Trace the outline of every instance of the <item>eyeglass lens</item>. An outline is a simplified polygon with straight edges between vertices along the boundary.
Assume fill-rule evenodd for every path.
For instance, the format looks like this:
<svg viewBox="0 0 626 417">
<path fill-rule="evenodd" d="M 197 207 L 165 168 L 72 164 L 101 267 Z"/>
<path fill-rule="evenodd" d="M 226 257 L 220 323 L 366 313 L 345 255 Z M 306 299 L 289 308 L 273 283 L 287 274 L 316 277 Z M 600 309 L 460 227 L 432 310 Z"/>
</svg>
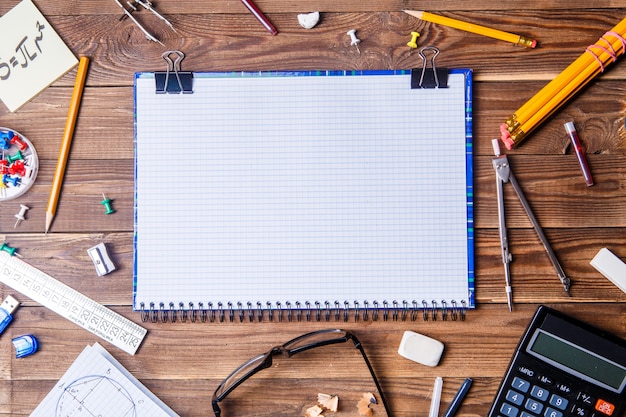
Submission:
<svg viewBox="0 0 626 417">
<path fill-rule="evenodd" d="M 243 364 L 230 375 L 220 386 L 215 393 L 215 396 L 219 398 L 224 392 L 226 392 L 239 383 L 239 381 L 246 379 L 250 373 L 260 366 L 265 360 L 268 355 L 264 353 L 253 358 L 249 360 Z"/>
<path fill-rule="evenodd" d="M 315 332 L 307 334 L 292 340 L 283 345 L 283 348 L 292 351 L 297 351 L 307 347 L 312 347 L 335 340 L 339 340 L 346 337 L 347 333 L 342 330 L 333 330 L 331 331 Z"/>
</svg>

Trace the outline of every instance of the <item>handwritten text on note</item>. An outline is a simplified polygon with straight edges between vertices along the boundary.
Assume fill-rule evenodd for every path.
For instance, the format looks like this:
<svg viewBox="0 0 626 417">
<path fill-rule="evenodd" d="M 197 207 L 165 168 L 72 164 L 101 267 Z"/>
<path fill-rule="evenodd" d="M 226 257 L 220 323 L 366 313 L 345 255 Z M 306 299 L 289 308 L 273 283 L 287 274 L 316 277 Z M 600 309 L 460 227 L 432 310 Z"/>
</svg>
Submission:
<svg viewBox="0 0 626 417">
<path fill-rule="evenodd" d="M 0 98 L 12 112 L 15 111 L 56 80 L 74 67 L 79 62 L 31 0 L 24 0 L 0 18 L 0 27 L 10 27 L 12 30 L 4 31 L 0 41 Z"/>
</svg>

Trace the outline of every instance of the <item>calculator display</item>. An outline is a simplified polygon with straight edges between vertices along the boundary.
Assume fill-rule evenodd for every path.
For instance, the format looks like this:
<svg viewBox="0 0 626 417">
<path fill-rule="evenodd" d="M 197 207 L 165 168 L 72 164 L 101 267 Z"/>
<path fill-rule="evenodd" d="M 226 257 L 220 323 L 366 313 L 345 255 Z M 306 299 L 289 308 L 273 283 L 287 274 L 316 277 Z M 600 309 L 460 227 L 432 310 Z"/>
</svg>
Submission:
<svg viewBox="0 0 626 417">
<path fill-rule="evenodd" d="M 486 417 L 626 417 L 626 340 L 545 306 L 539 306 L 518 344 L 489 411 Z"/>
<path fill-rule="evenodd" d="M 528 353 L 545 361 L 558 368 L 580 377 L 585 380 L 592 382 L 616 392 L 620 392 L 626 384 L 626 368 L 595 353 L 574 344 L 564 339 L 549 333 L 541 329 L 537 329 L 534 334 L 527 348 Z"/>
</svg>

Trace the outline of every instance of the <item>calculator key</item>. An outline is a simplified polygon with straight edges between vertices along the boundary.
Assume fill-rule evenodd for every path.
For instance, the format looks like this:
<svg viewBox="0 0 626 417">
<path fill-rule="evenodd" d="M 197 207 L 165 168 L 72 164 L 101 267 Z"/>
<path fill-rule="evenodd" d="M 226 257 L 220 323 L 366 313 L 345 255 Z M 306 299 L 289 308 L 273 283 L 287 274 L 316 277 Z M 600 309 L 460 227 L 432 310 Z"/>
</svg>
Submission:
<svg viewBox="0 0 626 417">
<path fill-rule="evenodd" d="M 551 407 L 547 407 L 545 413 L 544 412 L 544 417 L 563 417 L 563 413 Z"/>
<path fill-rule="evenodd" d="M 518 406 L 522 404 L 524 400 L 524 398 L 523 394 L 521 394 L 515 391 L 511 390 L 509 390 L 506 395 L 506 400 Z"/>
<path fill-rule="evenodd" d="M 522 412 L 520 415 L 520 417 L 537 417 L 536 415 L 528 413 L 529 412 L 523 411 Z"/>
<path fill-rule="evenodd" d="M 598 399 L 596 404 L 595 405 L 595 409 L 606 415 L 611 416 L 615 410 L 615 406 L 613 404 L 606 401 L 602 399 Z"/>
<path fill-rule="evenodd" d="M 540 375 L 539 377 L 538 375 L 538 379 L 542 384 L 547 385 L 552 385 L 554 382 L 552 378 L 548 376 L 544 375 Z"/>
<path fill-rule="evenodd" d="M 563 394 L 567 395 L 571 394 L 572 390 L 572 387 L 566 384 L 558 383 L 556 385 L 556 390 L 562 393 Z"/>
<path fill-rule="evenodd" d="M 540 414 L 543 409 L 543 404 L 537 401 L 530 398 L 526 401 L 525 408 L 533 413 Z"/>
<path fill-rule="evenodd" d="M 515 377 L 512 383 L 512 387 L 524 393 L 527 393 L 530 387 L 530 383 L 529 382 L 518 377 Z"/>
<path fill-rule="evenodd" d="M 534 397 L 543 401 L 547 400 L 550 394 L 548 390 L 541 388 L 537 386 L 533 386 L 531 390 L 530 395 Z"/>
<path fill-rule="evenodd" d="M 518 367 L 518 371 L 523 374 L 531 378 L 534 377 L 535 373 L 535 371 L 530 368 L 527 367 L 522 365 Z"/>
<path fill-rule="evenodd" d="M 509 404 L 505 403 L 501 407 L 500 411 L 504 417 L 517 417 L 518 413 L 519 413 L 519 409 Z"/>
<path fill-rule="evenodd" d="M 586 405 L 592 406 L 596 404 L 596 399 L 592 396 L 588 394 L 583 392 L 579 392 L 577 396 L 577 400 L 582 403 Z"/>
<path fill-rule="evenodd" d="M 590 414 L 589 410 L 582 406 L 578 404 L 574 404 L 574 405 L 571 410 L 571 413 L 573 417 L 588 417 Z"/>
<path fill-rule="evenodd" d="M 568 404 L 568 400 L 555 394 L 553 394 L 549 400 L 549 404 L 559 409 L 560 410 L 564 410 L 566 409 Z"/>
</svg>

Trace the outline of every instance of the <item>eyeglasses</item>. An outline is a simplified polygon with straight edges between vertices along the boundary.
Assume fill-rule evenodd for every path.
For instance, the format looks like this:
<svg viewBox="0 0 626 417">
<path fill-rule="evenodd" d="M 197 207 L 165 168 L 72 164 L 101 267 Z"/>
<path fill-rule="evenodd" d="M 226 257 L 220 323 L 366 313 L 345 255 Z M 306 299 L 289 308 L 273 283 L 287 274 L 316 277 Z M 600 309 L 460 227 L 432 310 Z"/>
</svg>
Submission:
<svg viewBox="0 0 626 417">
<path fill-rule="evenodd" d="M 359 340 L 351 333 L 345 330 L 337 329 L 328 329 L 305 334 L 289 341 L 282 345 L 274 347 L 267 352 L 251 359 L 241 365 L 221 382 L 215 391 L 212 398 L 212 405 L 215 416 L 220 417 L 222 412 L 217 404 L 242 383 L 261 370 L 271 367 L 274 355 L 282 354 L 287 357 L 310 349 L 333 344 L 341 343 L 351 340 L 356 348 L 360 351 L 374 381 L 382 403 L 388 417 L 391 417 L 391 415 L 378 380 Z"/>
</svg>

